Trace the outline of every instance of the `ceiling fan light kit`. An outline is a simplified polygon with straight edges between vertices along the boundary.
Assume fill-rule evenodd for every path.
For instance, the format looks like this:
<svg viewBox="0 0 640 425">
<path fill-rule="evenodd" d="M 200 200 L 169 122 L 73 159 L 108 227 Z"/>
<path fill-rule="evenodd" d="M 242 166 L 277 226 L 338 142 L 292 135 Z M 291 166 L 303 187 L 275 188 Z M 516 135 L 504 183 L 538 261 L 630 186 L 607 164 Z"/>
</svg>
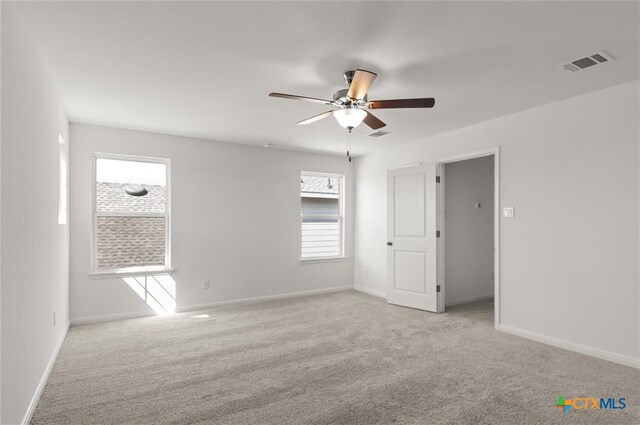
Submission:
<svg viewBox="0 0 640 425">
<path fill-rule="evenodd" d="M 341 127 L 351 130 L 358 127 L 363 121 L 367 115 L 366 111 L 354 107 L 348 108 L 340 109 L 333 111 L 333 115 Z"/>
</svg>

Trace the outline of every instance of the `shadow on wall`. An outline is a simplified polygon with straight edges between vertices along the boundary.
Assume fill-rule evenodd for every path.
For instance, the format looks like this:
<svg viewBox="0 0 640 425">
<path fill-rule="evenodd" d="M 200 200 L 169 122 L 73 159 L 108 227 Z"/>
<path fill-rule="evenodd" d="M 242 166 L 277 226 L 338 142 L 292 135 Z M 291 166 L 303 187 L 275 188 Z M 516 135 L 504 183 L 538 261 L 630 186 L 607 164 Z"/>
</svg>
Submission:
<svg viewBox="0 0 640 425">
<path fill-rule="evenodd" d="M 123 279 L 135 293 L 149 305 L 155 312 L 159 316 L 171 314 L 175 313 L 176 305 L 176 282 L 170 275 L 158 275 L 156 276 L 150 276 L 128 277 Z"/>
</svg>

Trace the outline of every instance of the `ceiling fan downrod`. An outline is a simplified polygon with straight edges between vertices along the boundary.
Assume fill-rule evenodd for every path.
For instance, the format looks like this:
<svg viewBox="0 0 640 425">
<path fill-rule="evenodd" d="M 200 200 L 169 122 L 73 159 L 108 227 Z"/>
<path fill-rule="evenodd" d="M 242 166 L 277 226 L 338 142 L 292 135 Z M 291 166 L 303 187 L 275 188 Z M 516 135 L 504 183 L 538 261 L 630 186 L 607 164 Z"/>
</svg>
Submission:
<svg viewBox="0 0 640 425">
<path fill-rule="evenodd" d="M 348 71 L 344 72 L 343 77 L 345 80 L 347 85 L 350 86 L 353 80 L 355 74 L 355 70 L 350 70 L 352 71 Z"/>
</svg>

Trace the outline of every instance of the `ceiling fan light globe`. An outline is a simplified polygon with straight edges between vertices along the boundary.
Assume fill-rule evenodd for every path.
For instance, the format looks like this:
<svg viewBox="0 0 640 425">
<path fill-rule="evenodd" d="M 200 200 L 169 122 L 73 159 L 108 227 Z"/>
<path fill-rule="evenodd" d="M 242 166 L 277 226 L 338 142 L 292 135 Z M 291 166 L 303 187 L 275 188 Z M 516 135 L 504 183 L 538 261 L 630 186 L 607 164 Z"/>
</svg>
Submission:
<svg viewBox="0 0 640 425">
<path fill-rule="evenodd" d="M 345 128 L 355 128 L 359 126 L 367 115 L 367 112 L 363 110 L 355 108 L 346 108 L 344 109 L 340 109 L 333 112 L 333 115 L 341 127 Z"/>
</svg>

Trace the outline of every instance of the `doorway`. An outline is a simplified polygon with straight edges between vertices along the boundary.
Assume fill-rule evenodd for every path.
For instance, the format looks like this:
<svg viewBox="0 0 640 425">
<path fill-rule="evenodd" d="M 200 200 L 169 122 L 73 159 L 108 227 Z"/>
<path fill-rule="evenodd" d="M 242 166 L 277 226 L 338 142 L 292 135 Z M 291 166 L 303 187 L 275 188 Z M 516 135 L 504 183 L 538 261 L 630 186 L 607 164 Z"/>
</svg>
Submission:
<svg viewBox="0 0 640 425">
<path fill-rule="evenodd" d="M 445 159 L 439 162 L 437 167 L 440 180 L 438 187 L 438 227 L 440 231 L 440 237 L 438 241 L 438 281 L 441 285 L 440 300 L 441 310 L 458 305 L 494 299 L 494 327 L 498 328 L 500 307 L 499 300 L 499 173 L 498 148 L 485 151 L 466 154 Z"/>
</svg>

